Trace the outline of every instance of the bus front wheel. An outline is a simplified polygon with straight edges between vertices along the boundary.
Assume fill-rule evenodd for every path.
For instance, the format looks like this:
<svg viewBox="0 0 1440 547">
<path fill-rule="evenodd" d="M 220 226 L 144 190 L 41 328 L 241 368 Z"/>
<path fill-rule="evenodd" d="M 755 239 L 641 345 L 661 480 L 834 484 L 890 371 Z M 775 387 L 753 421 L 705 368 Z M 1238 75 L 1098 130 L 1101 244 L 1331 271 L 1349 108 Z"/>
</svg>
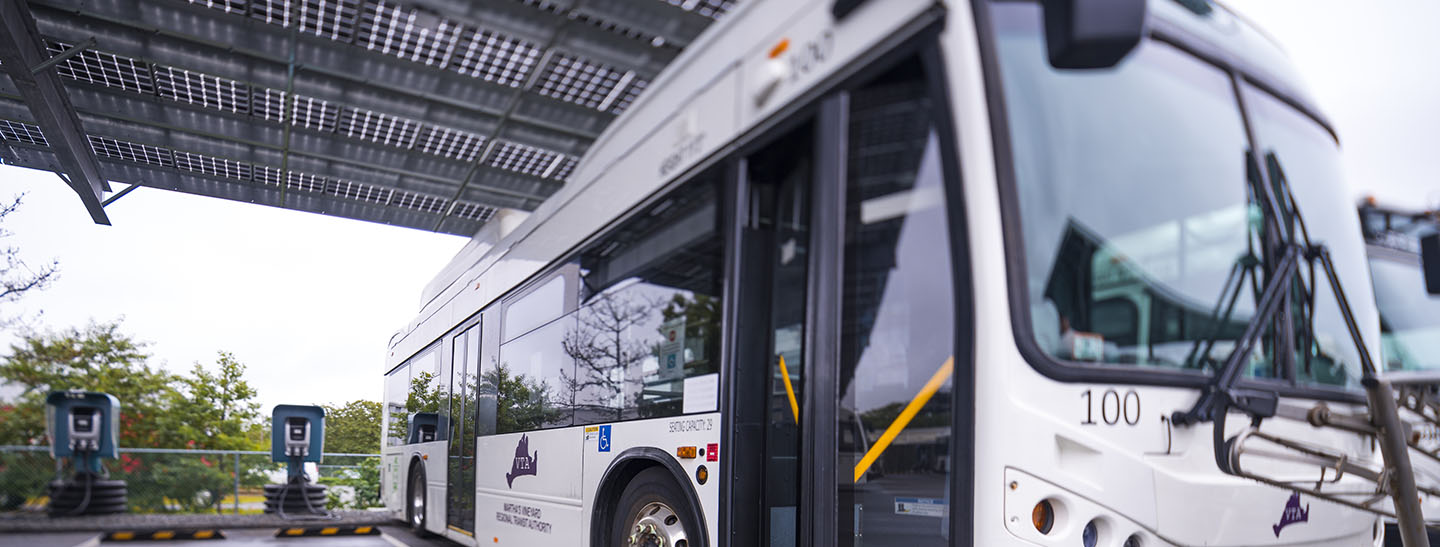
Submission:
<svg viewBox="0 0 1440 547">
<path fill-rule="evenodd" d="M 419 536 L 424 537 L 430 534 L 425 528 L 427 494 L 424 470 L 415 466 L 411 471 L 408 483 L 407 522 L 414 533 Z"/>
<path fill-rule="evenodd" d="M 637 474 L 629 483 L 620 498 L 612 528 L 612 545 L 623 547 L 694 547 L 699 528 L 692 519 L 693 512 L 680 488 L 664 468 L 652 467 Z"/>
</svg>

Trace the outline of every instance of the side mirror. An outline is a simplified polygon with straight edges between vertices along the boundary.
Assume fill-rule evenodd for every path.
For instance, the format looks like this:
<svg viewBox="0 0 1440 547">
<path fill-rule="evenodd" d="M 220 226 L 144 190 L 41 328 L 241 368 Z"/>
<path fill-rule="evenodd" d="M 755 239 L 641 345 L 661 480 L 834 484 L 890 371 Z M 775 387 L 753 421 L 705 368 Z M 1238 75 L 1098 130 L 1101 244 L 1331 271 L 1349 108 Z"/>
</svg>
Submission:
<svg viewBox="0 0 1440 547">
<path fill-rule="evenodd" d="M 1050 64 L 1055 68 L 1072 69 L 1108 68 L 1114 66 L 1137 46 L 1143 34 L 1146 6 L 1146 0 L 1042 0 L 1047 49 Z"/>
<path fill-rule="evenodd" d="M 1431 295 L 1440 295 L 1440 233 L 1425 236 L 1420 239 L 1421 260 L 1427 293 Z"/>
</svg>

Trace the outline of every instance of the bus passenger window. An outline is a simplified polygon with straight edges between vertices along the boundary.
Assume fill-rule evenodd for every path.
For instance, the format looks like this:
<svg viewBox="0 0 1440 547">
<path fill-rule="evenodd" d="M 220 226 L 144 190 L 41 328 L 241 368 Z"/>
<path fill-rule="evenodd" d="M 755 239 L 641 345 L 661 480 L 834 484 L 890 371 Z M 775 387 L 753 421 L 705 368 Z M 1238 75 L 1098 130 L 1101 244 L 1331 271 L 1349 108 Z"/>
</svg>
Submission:
<svg viewBox="0 0 1440 547">
<path fill-rule="evenodd" d="M 440 346 L 435 344 L 420 353 L 409 361 L 410 375 L 409 388 L 405 403 L 406 414 L 413 414 L 418 412 L 435 413 L 440 412 L 442 400 L 446 397 L 444 392 L 448 389 L 449 378 L 445 378 L 442 385 Z"/>
<path fill-rule="evenodd" d="M 386 430 L 385 446 L 397 446 L 405 443 L 408 427 L 408 415 L 405 409 L 405 404 L 408 393 L 409 377 L 409 371 L 408 362 L 393 369 L 385 378 L 384 406 Z"/>
<path fill-rule="evenodd" d="M 576 422 L 581 424 L 678 415 L 684 411 L 684 379 L 717 372 L 721 309 L 722 247 L 717 228 L 718 174 L 708 173 L 678 189 L 579 254 L 583 301 L 574 324 L 564 336 L 564 351 L 575 361 L 575 374 L 564 382 L 575 393 Z"/>
<path fill-rule="evenodd" d="M 506 433 L 572 425 L 572 397 L 565 380 L 574 376 L 574 362 L 566 355 L 563 344 L 565 332 L 574 324 L 574 314 L 570 314 L 524 334 L 500 346 L 499 363 L 486 373 L 486 380 L 497 388 L 496 433 Z"/>
<path fill-rule="evenodd" d="M 507 342 L 557 318 L 565 312 L 565 275 L 557 275 L 523 296 L 507 304 L 504 323 L 505 338 Z"/>
<path fill-rule="evenodd" d="M 480 344 L 475 350 L 478 376 L 476 390 L 476 435 L 481 436 L 497 434 L 497 418 L 500 379 L 496 373 L 499 363 L 497 354 L 499 326 L 498 312 L 493 309 L 483 312 L 482 332 L 479 336 Z"/>
</svg>

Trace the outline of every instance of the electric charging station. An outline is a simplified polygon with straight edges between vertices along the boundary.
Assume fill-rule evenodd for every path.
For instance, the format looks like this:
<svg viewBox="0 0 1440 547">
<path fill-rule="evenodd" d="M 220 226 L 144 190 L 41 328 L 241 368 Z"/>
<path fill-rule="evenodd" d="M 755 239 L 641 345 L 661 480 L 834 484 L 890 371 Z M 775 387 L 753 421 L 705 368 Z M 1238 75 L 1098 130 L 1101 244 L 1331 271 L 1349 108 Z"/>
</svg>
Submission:
<svg viewBox="0 0 1440 547">
<path fill-rule="evenodd" d="M 51 443 L 51 455 L 58 461 L 68 461 L 71 475 L 65 479 L 63 466 L 57 469 L 57 479 L 50 483 L 49 492 L 50 501 L 48 511 L 51 516 L 62 516 L 122 513 L 128 510 L 128 493 L 125 481 L 108 479 L 108 472 L 102 465 L 102 459 L 115 459 L 118 455 L 118 432 L 115 421 L 119 411 L 119 401 L 110 394 L 73 390 L 52 392 L 46 398 L 47 430 Z"/>
<path fill-rule="evenodd" d="M 325 509 L 326 499 L 326 486 L 313 484 L 304 470 L 304 463 L 321 463 L 323 451 L 325 410 L 318 406 L 292 405 L 277 405 L 272 412 L 272 461 L 288 464 L 285 483 L 265 485 L 265 513 L 278 513 L 283 517 L 290 515 L 329 515 Z"/>
</svg>

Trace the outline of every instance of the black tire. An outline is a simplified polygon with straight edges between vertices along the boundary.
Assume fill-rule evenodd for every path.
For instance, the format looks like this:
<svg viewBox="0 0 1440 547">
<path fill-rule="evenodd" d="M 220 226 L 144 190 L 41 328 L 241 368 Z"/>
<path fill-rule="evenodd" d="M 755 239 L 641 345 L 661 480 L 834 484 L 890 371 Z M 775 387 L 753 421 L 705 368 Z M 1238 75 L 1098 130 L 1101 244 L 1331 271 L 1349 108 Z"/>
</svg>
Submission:
<svg viewBox="0 0 1440 547">
<path fill-rule="evenodd" d="M 327 486 L 307 483 L 290 483 L 286 484 L 270 484 L 264 486 L 265 501 L 264 506 L 264 513 L 278 513 L 282 507 L 281 501 L 283 496 L 283 511 L 286 515 L 295 514 L 320 514 L 326 511 L 327 492 Z"/>
<path fill-rule="evenodd" d="M 128 495 L 125 481 L 119 480 L 98 479 L 91 476 L 79 476 L 72 480 L 62 481 L 52 481 L 49 485 L 49 493 L 50 499 L 49 512 L 52 516 L 85 515 L 123 513 L 128 511 Z"/>
<path fill-rule="evenodd" d="M 51 498 L 53 505 L 62 505 L 74 507 L 86 499 L 83 492 L 68 492 L 62 495 Z M 121 502 L 127 501 L 128 497 L 124 492 L 120 493 L 111 493 L 101 494 L 93 493 L 88 499 L 90 504 L 97 504 Z"/>
<path fill-rule="evenodd" d="M 416 465 L 411 468 L 407 483 L 406 496 L 406 520 L 413 533 L 420 537 L 429 537 L 431 533 L 426 528 L 428 501 L 425 472 L 422 466 Z"/>
<path fill-rule="evenodd" d="M 307 483 L 302 487 L 297 484 L 290 484 L 286 493 L 286 497 L 298 497 L 303 492 L 313 498 L 317 496 L 323 499 L 327 488 L 326 486 L 315 484 Z M 264 486 L 264 493 L 267 500 L 273 499 L 277 499 L 282 490 L 286 490 L 286 485 L 282 484 L 269 484 Z"/>
<path fill-rule="evenodd" d="M 670 523 L 668 518 L 661 520 L 662 525 L 668 525 L 667 531 L 674 531 L 676 524 L 684 534 L 684 538 L 667 536 L 667 541 L 661 543 L 662 547 L 700 547 L 704 544 L 703 533 L 688 497 L 673 478 L 671 473 L 662 467 L 651 467 L 640 472 L 627 484 L 618 502 L 611 526 L 610 545 L 617 547 L 630 545 L 629 537 L 647 515 L 640 515 L 641 511 L 648 508 L 651 518 L 666 515 L 663 510 L 655 511 L 655 503 L 668 508 L 675 518 L 675 523 Z"/>
</svg>

